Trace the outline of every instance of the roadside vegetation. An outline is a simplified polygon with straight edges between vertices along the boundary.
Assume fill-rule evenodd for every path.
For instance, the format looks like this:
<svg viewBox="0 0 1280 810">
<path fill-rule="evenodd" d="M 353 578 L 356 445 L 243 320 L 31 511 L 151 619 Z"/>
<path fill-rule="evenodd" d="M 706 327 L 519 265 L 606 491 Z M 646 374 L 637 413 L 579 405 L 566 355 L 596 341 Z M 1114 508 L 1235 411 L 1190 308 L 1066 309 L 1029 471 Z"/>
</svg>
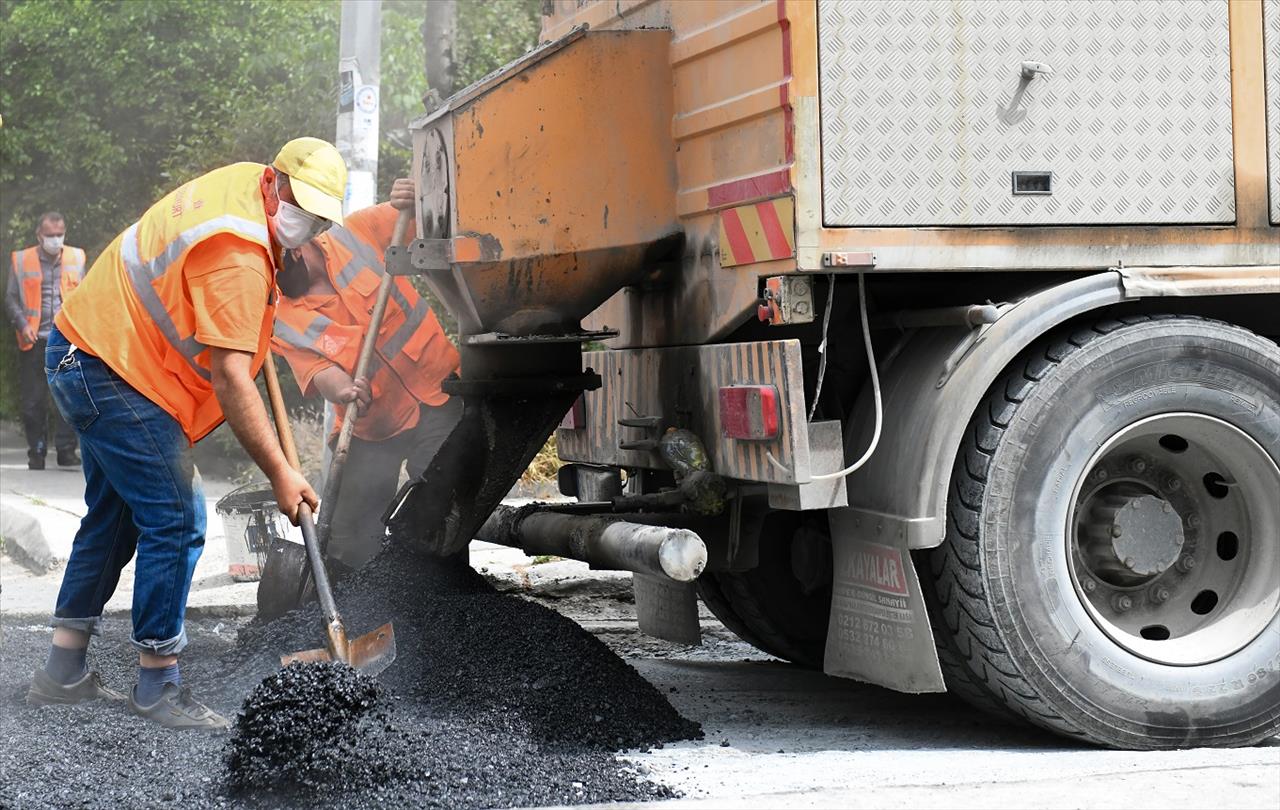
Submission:
<svg viewBox="0 0 1280 810">
<path fill-rule="evenodd" d="M 111 240 L 168 190 L 220 165 L 243 160 L 268 162 L 285 139 L 301 135 L 335 137 L 339 0 L 1 0 L 0 11 L 0 260 L 31 242 L 36 216 L 54 208 L 68 217 L 67 243 L 85 248 L 91 262 Z M 411 156 L 408 124 L 425 110 L 421 99 L 427 91 L 421 29 L 425 4 L 414 0 L 383 0 L 379 191 L 408 172 Z M 524 52 L 537 41 L 540 0 L 469 0 L 458 4 L 457 77 L 463 86 Z M 0 337 L 0 419 L 16 417 L 15 344 L 9 336 Z M 292 407 L 303 406 L 295 386 L 285 383 Z M 436 308 L 447 328 L 453 320 Z"/>
</svg>

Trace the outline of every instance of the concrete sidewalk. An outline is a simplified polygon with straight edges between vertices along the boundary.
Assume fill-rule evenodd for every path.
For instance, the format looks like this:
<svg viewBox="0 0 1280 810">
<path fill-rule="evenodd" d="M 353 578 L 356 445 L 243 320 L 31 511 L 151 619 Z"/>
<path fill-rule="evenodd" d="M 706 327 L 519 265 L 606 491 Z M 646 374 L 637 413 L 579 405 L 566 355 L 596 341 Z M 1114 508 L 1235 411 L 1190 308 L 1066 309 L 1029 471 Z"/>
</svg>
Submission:
<svg viewBox="0 0 1280 810">
<path fill-rule="evenodd" d="M 31 537 L 5 537 L 6 553 L 0 556 L 0 612 L 9 617 L 22 616 L 45 618 L 52 612 L 63 571 L 81 517 L 85 514 L 83 473 L 80 468 L 58 468 L 51 451 L 45 471 L 28 471 L 25 442 L 18 430 L 8 423 L 0 427 L 0 507 L 10 519 L 15 513 L 33 517 L 54 560 L 53 568 L 39 575 L 17 561 L 12 544 L 22 546 L 32 541 Z M 228 554 L 221 521 L 216 514 L 215 503 L 236 485 L 228 481 L 205 479 L 203 483 L 209 517 L 205 548 L 195 572 L 189 603 L 190 613 L 233 616 L 252 613 L 256 600 L 256 582 L 235 582 L 228 572 Z M 130 563 L 123 571 L 118 588 L 106 608 L 107 615 L 128 615 L 133 592 L 134 564 Z"/>
<path fill-rule="evenodd" d="M 39 544 L 39 539 L 28 536 L 5 537 L 6 553 L 0 553 L 0 615 L 43 621 L 51 614 L 74 535 L 85 512 L 83 474 L 79 468 L 57 469 L 50 453 L 50 467 L 40 472 L 27 470 L 25 442 L 12 424 L 0 424 L 0 509 L 6 527 L 28 522 L 17 518 L 30 516 L 54 561 L 40 574 L 18 560 L 29 557 L 22 547 Z M 630 594 L 630 574 L 594 571 L 576 561 L 532 559 L 517 550 L 477 541 L 471 545 L 471 564 L 500 589 L 551 598 L 584 595 L 609 595 L 628 600 Z M 237 486 L 231 481 L 203 478 L 209 519 L 204 551 L 195 571 L 188 607 L 189 616 L 220 617 L 252 616 L 256 611 L 257 582 L 235 582 L 229 574 L 228 550 L 223 526 L 214 506 L 220 498 Z M 118 588 L 106 607 L 107 616 L 129 616 L 135 567 L 131 562 L 123 571 Z"/>
</svg>

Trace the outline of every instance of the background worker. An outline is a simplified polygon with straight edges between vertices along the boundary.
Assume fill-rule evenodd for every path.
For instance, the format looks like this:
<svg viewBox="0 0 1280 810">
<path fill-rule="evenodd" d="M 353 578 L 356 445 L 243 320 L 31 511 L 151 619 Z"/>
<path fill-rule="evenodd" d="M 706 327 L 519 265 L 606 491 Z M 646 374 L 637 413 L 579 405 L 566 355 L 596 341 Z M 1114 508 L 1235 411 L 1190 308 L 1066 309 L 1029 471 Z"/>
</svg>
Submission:
<svg viewBox="0 0 1280 810">
<path fill-rule="evenodd" d="M 385 530 L 379 519 L 396 492 L 402 465 L 407 463 L 412 478 L 422 473 L 461 415 L 461 403 L 441 391 L 442 380 L 458 369 L 459 357 L 434 314 L 406 278 L 396 278 L 378 336 L 368 381 L 352 379 L 363 337 L 368 330 L 380 280 L 385 271 L 384 257 L 399 211 L 413 208 L 413 182 L 403 178 L 394 183 L 389 202 L 349 214 L 343 226 L 334 228 L 295 251 L 286 251 L 278 282 L 283 295 L 276 314 L 274 350 L 287 360 L 305 396 L 317 393 L 336 405 L 339 417 L 332 442 L 348 404 L 355 401 L 360 412 L 335 510 L 327 554 L 335 577 L 359 567 L 376 555 Z"/>
<path fill-rule="evenodd" d="M 242 162 L 209 172 L 169 193 L 110 244 L 60 313 L 47 343 L 46 370 L 54 401 L 79 435 L 84 456 L 87 512 L 76 535 L 55 608 L 53 645 L 46 666 L 35 673 L 27 701 L 38 704 L 121 698 L 86 667 L 86 649 L 125 564 L 136 554 L 131 643 L 139 650 L 139 678 L 127 702 L 134 712 L 169 727 L 218 729 L 230 724 L 182 688 L 177 656 L 187 644 L 183 617 L 194 568 L 203 548 L 206 518 L 204 499 L 190 446 L 227 419 L 242 446 L 269 478 L 279 507 L 295 523 L 301 502 L 316 507 L 317 494 L 286 461 L 253 380 L 267 354 L 274 311 L 275 275 L 282 249 L 298 247 L 341 218 L 347 168 L 334 146 L 315 138 L 301 138 L 286 143 L 270 166 Z"/>
<path fill-rule="evenodd" d="M 43 368 L 46 343 L 55 317 L 61 308 L 64 297 L 79 284 L 84 272 L 85 250 L 64 244 L 66 224 L 62 213 L 51 211 L 39 216 L 35 233 L 36 245 L 11 253 L 10 275 L 5 298 L 5 310 L 16 331 L 18 347 L 18 380 L 21 416 L 28 448 L 28 468 L 42 471 L 45 466 L 51 416 L 58 466 L 75 466 L 79 464 L 76 437 L 56 408 L 49 409 L 49 390 Z"/>
</svg>

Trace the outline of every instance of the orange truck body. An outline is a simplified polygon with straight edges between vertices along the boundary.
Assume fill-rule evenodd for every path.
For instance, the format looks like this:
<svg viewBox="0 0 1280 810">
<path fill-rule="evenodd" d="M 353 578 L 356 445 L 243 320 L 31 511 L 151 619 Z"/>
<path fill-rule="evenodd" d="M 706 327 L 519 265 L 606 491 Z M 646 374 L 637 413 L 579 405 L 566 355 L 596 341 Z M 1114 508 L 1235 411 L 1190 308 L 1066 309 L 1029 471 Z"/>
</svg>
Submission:
<svg viewBox="0 0 1280 810">
<path fill-rule="evenodd" d="M 783 331 L 775 341 L 741 340 L 758 318 L 773 327 L 811 321 L 819 303 L 809 280 L 818 274 L 865 273 L 868 279 L 918 275 L 922 290 L 940 273 L 998 273 L 1015 285 L 1028 275 L 1092 273 L 1122 267 L 1134 294 L 1276 292 L 1280 278 L 1280 56 L 1264 59 L 1264 4 L 1255 0 L 1214 0 L 1188 5 L 1193 17 L 1174 19 L 1182 4 L 1121 7 L 1113 23 L 1155 26 L 1121 35 L 1159 40 L 1181 70 L 1131 70 L 1143 53 L 1125 54 L 1070 0 L 1048 2 L 1026 21 L 1009 19 L 1023 6 L 849 3 L 834 0 L 548 0 L 539 48 L 453 97 L 413 126 L 421 228 L 438 260 L 427 276 L 465 335 L 525 336 L 587 329 L 624 355 L 588 357 L 587 365 L 613 367 L 615 380 L 587 395 L 588 429 L 560 432 L 565 460 L 662 468 L 655 452 L 619 448 L 629 434 L 591 417 L 627 408 L 660 414 L 674 407 L 662 383 L 668 361 L 708 370 L 700 388 L 781 382 L 782 435 L 775 446 L 722 446 L 711 400 L 684 409 L 733 478 L 791 485 L 808 480 L 811 449 L 800 425 L 805 410 L 801 346 Z M 1055 53 L 1056 75 L 1019 79 L 1017 57 L 1049 50 L 1062 24 L 1083 53 Z M 1170 120 L 1166 142 L 1147 136 L 1143 117 L 1201 97 L 1215 103 Z M 1063 190 L 1024 197 L 1008 187 L 1009 170 L 1038 169 Z M 675 348 L 731 343 L 738 346 L 687 359 Z M 1280 0 L 1270 0 L 1265 19 L 1280 42 Z M 1090 100 L 1083 90 L 1107 80 L 1111 101 Z M 1108 110 L 1118 97 L 1138 105 L 1117 117 Z M 996 41 L 991 52 L 971 53 L 977 36 Z M 968 163 L 995 160 L 984 181 Z M 1182 167 L 1182 175 L 1154 175 L 1161 162 Z M 916 82 L 885 83 L 884 75 L 913 73 Z M 1269 159 L 1267 86 L 1273 101 Z M 1003 42 L 1025 26 L 1029 41 Z M 913 127 L 933 113 L 935 129 Z M 910 160 L 883 158 L 896 149 Z"/>
<path fill-rule="evenodd" d="M 1221 91 L 1230 94 L 1230 151 L 1233 156 L 1234 218 L 1229 222 L 1202 225 L 1136 225 L 980 227 L 835 227 L 824 224 L 823 185 L 840 181 L 823 171 L 821 37 L 837 36 L 819 29 L 824 3 L 813 0 L 551 0 L 542 38 L 551 41 L 584 24 L 592 30 L 662 28 L 671 30 L 671 136 L 675 145 L 675 210 L 687 240 L 683 271 L 661 295 L 618 295 L 592 321 L 622 329 L 617 346 L 673 345 L 717 340 L 755 313 L 761 277 L 794 271 L 824 271 L 824 256 L 873 254 L 872 272 L 995 270 L 1093 270 L 1116 266 L 1276 266 L 1280 201 L 1280 159 L 1273 155 L 1268 167 L 1268 108 L 1265 77 L 1271 72 L 1270 96 L 1278 97 L 1280 7 L 1267 6 L 1271 57 L 1264 65 L 1264 4 L 1258 0 L 1222 0 L 1218 5 L 1229 26 L 1229 76 L 1222 76 Z M 1280 110 L 1271 109 L 1271 151 L 1280 155 Z M 776 217 L 787 240 L 769 239 L 771 228 L 757 223 Z M 697 311 L 698 318 L 668 318 L 670 311 Z M 838 47 L 848 53 L 860 43 L 843 41 Z M 895 3 L 878 4 L 887 16 Z M 628 143 L 630 133 L 618 132 L 616 137 Z"/>
</svg>

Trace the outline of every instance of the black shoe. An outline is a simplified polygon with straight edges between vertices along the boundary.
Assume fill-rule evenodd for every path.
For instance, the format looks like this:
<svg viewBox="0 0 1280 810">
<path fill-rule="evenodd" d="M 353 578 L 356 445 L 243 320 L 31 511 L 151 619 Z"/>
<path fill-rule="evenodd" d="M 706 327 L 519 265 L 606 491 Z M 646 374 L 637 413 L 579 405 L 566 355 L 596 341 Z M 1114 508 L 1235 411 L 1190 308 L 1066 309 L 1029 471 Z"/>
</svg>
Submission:
<svg viewBox="0 0 1280 810">
<path fill-rule="evenodd" d="M 43 455 L 36 455 L 29 453 L 28 466 L 28 470 L 44 470 L 46 465 L 45 458 Z"/>
<path fill-rule="evenodd" d="M 81 465 L 81 460 L 74 448 L 69 450 L 57 450 L 57 465 L 60 467 L 77 467 Z"/>
</svg>

